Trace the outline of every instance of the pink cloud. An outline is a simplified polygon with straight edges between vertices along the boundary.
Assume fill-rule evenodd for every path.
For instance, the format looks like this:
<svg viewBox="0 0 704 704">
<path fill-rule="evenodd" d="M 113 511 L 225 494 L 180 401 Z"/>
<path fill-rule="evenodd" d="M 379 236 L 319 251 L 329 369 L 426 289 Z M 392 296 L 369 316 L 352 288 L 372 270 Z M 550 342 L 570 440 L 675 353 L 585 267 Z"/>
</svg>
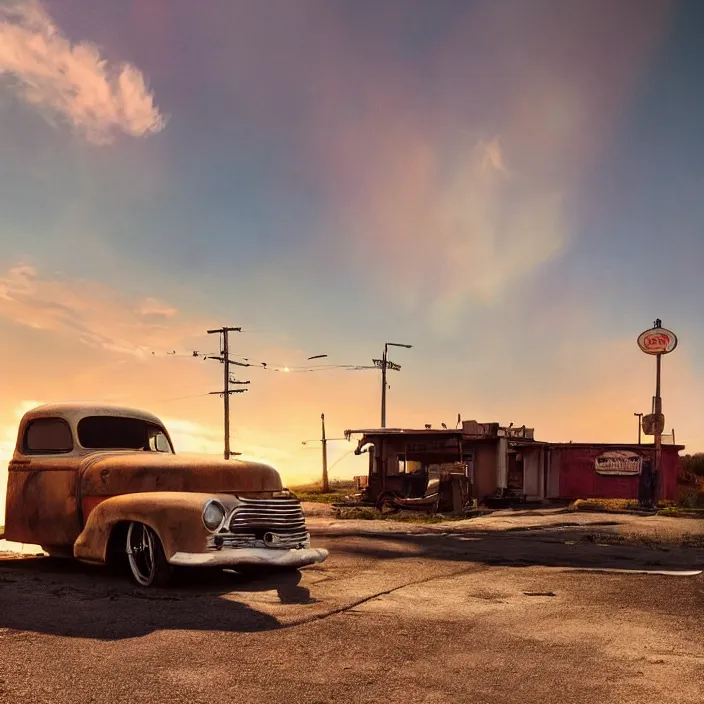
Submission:
<svg viewBox="0 0 704 704">
<path fill-rule="evenodd" d="M 632 3 L 563 1 L 557 13 L 553 2 L 499 3 L 490 0 L 472 3 L 415 56 L 401 39 L 409 12 L 390 5 L 373 9 L 376 31 L 361 28 L 334 2 L 306 10 L 307 3 L 287 3 L 272 14 L 266 3 L 223 5 L 218 13 L 187 13 L 190 36 L 202 45 L 197 80 L 213 82 L 223 102 L 259 128 L 262 140 L 273 134 L 295 144 L 306 156 L 306 164 L 292 158 L 292 177 L 320 196 L 322 221 L 315 249 L 328 262 L 344 261 L 362 276 L 442 329 L 452 330 L 460 313 L 474 306 L 497 306 L 567 250 L 577 227 L 569 205 L 581 182 L 607 152 L 640 77 L 667 28 L 671 3 L 654 0 Z M 168 11 L 168 2 L 133 3 L 130 21 L 164 63 L 163 70 L 178 74 L 194 69 L 178 55 L 178 17 Z"/>
<path fill-rule="evenodd" d="M 98 47 L 88 42 L 71 43 L 54 23 L 42 4 L 33 0 L 12 1 L 0 7 L 0 75 L 9 79 L 10 85 L 22 99 L 39 110 L 50 121 L 59 120 L 67 122 L 76 131 L 95 144 L 109 144 L 119 131 L 135 137 L 157 133 L 164 128 L 166 121 L 154 102 L 154 96 L 147 88 L 143 74 L 132 64 L 112 65 L 102 57 Z"/>
<path fill-rule="evenodd" d="M 330 9 L 315 17 L 321 28 L 309 49 L 291 46 L 294 35 L 279 37 L 280 28 L 261 23 L 282 45 L 286 63 L 258 55 L 259 26 L 251 20 L 252 34 L 235 52 L 257 55 L 257 73 L 248 78 L 275 85 L 247 109 L 261 111 L 263 121 L 289 114 L 282 103 L 291 101 L 305 118 L 300 122 L 319 188 L 324 192 L 328 218 L 320 238 L 329 260 L 351 257 L 362 273 L 413 310 L 423 312 L 440 329 L 452 329 L 460 313 L 473 306 L 497 306 L 568 248 L 577 224 L 568 205 L 582 181 L 606 153 L 641 75 L 667 26 L 669 3 L 647 1 L 636 5 L 601 2 L 564 2 L 564 11 L 554 12 L 554 3 L 474 3 L 416 64 L 396 56 L 399 18 L 379 13 L 378 22 L 387 26 L 391 38 L 378 45 L 382 32 L 365 34 L 365 54 L 359 55 L 359 37 Z M 293 75 L 305 75 L 307 101 L 290 95 L 284 84 Z M 227 84 L 235 90 L 248 85 L 245 64 Z"/>
<path fill-rule="evenodd" d="M 144 357 L 155 350 L 162 352 L 173 349 L 185 340 L 202 334 L 206 324 L 202 322 L 185 320 L 178 316 L 178 310 L 150 297 L 135 304 L 117 292 L 92 281 L 80 281 L 42 277 L 36 269 L 27 265 L 18 265 L 0 276 L 0 317 L 31 328 L 52 332 L 75 340 L 84 345 L 124 355 Z"/>
<path fill-rule="evenodd" d="M 163 303 L 153 298 L 147 298 L 140 302 L 136 310 L 139 315 L 144 316 L 149 316 L 167 318 L 172 318 L 178 314 L 178 310 Z"/>
</svg>

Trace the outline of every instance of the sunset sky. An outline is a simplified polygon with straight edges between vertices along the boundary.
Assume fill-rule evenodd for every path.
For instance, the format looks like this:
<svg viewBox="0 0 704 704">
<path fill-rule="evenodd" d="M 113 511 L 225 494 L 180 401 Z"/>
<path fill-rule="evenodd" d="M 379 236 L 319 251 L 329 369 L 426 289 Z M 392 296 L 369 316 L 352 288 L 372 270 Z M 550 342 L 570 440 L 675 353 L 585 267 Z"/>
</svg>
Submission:
<svg viewBox="0 0 704 704">
<path fill-rule="evenodd" d="M 638 411 L 650 411 L 655 362 L 637 349 L 636 337 L 658 317 L 679 335 L 680 346 L 664 360 L 663 397 L 667 424 L 690 451 L 704 450 L 700 421 L 704 384 L 703 284 L 704 160 L 701 78 L 704 61 L 704 4 L 697 2 L 582 0 L 397 0 L 207 0 L 59 0 L 40 3 L 1 1 L 0 10 L 0 461 L 4 472 L 21 412 L 41 402 L 94 399 L 147 408 L 168 422 L 180 450 L 222 452 L 222 400 L 207 393 L 222 388 L 221 365 L 191 355 L 219 350 L 209 327 L 243 326 L 231 339 L 234 354 L 269 365 L 237 369 L 251 390 L 232 398 L 233 449 L 274 463 L 289 483 L 318 476 L 320 453 L 300 443 L 319 436 L 319 413 L 326 412 L 329 436 L 340 437 L 345 428 L 379 425 L 380 378 L 375 370 L 298 372 L 310 355 L 329 354 L 328 363 L 369 365 L 387 340 L 414 345 L 392 353 L 403 371 L 390 373 L 389 426 L 454 425 L 456 417 L 533 426 L 539 440 L 635 442 Z M 365 459 L 346 456 L 331 470 L 334 477 L 365 472 Z M 338 441 L 330 449 L 331 463 L 353 447 Z"/>
</svg>

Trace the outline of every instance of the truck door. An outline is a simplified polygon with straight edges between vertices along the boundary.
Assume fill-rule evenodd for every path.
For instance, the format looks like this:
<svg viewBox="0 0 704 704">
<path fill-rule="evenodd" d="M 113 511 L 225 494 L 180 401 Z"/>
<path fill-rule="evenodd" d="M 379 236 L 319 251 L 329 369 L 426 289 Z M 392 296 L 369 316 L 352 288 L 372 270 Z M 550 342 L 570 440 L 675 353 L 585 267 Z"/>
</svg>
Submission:
<svg viewBox="0 0 704 704">
<path fill-rule="evenodd" d="M 25 427 L 20 429 L 19 448 L 9 466 L 6 505 L 6 539 L 17 542 L 47 546 L 68 546 L 73 544 L 80 531 L 76 494 L 78 461 L 73 455 L 74 443 L 70 427 L 66 421 L 60 418 L 36 418 L 29 421 Z"/>
</svg>

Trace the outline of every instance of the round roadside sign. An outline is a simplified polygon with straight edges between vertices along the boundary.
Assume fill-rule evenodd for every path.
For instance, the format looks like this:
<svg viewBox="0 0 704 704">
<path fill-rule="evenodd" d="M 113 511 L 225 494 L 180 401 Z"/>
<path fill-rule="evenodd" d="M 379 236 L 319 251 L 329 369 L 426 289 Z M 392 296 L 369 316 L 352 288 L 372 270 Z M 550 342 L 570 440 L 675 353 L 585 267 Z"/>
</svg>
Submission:
<svg viewBox="0 0 704 704">
<path fill-rule="evenodd" d="M 638 338 L 638 344 L 640 348 L 644 353 L 653 355 L 666 354 L 670 353 L 677 347 L 678 341 L 677 336 L 671 331 L 660 327 L 656 327 L 643 332 Z"/>
</svg>

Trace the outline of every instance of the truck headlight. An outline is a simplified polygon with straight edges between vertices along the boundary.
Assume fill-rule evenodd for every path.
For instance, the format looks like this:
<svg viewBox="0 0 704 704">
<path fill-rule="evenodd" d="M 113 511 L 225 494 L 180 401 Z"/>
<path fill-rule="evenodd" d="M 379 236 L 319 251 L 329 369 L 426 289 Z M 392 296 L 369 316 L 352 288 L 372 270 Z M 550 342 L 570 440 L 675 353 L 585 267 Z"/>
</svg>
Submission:
<svg viewBox="0 0 704 704">
<path fill-rule="evenodd" d="M 218 501 L 211 499 L 205 504 L 202 515 L 202 519 L 205 526 L 209 531 L 214 532 L 218 531 L 221 527 L 226 517 L 226 510 L 222 504 Z"/>
</svg>

